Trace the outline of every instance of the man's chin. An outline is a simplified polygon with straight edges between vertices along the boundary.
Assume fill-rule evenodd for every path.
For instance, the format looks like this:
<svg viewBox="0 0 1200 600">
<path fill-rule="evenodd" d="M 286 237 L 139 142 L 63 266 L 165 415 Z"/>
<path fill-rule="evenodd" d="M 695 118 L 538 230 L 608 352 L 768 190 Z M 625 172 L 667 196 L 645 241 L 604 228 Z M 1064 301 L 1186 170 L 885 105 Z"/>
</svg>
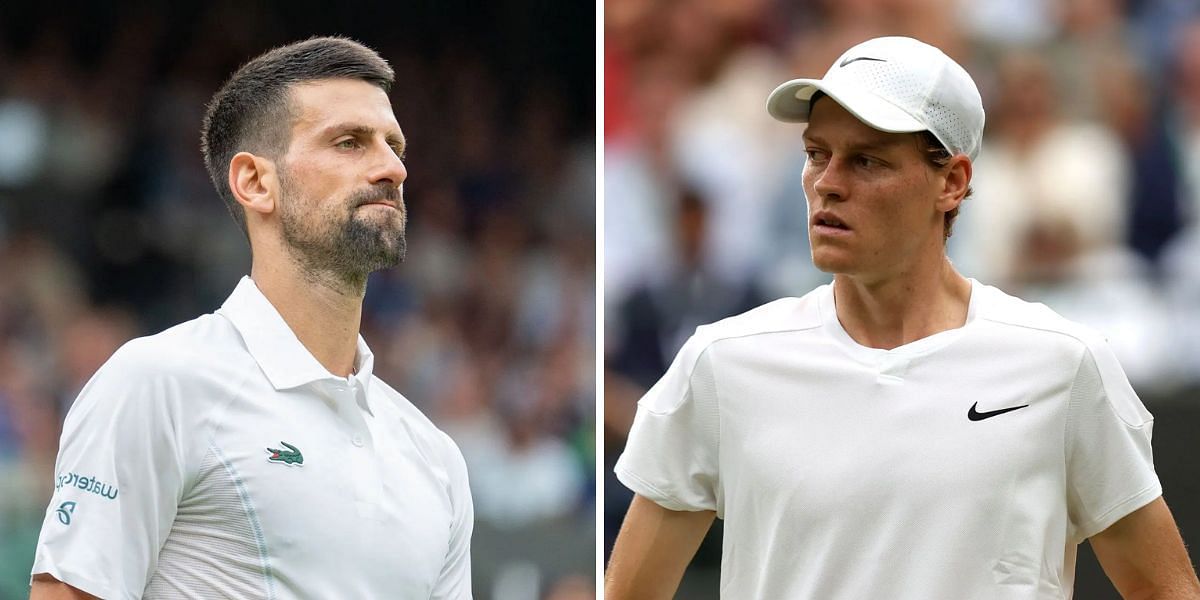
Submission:
<svg viewBox="0 0 1200 600">
<path fill-rule="evenodd" d="M 836 274 L 849 272 L 852 268 L 852 262 L 847 257 L 834 252 L 830 252 L 825 249 L 813 251 L 812 256 L 813 265 L 819 270 L 825 273 Z"/>
<path fill-rule="evenodd" d="M 388 269 L 393 268 L 404 262 L 406 255 L 406 243 L 404 237 L 400 236 L 393 239 L 381 241 L 382 248 L 378 248 L 374 258 L 372 271 Z"/>
<path fill-rule="evenodd" d="M 393 268 L 405 261 L 405 253 L 402 247 L 398 249 L 393 248 L 385 250 L 381 250 L 368 256 L 364 256 L 364 260 L 360 261 L 359 268 L 363 274 L 368 274 L 377 271 L 385 270 Z"/>
<path fill-rule="evenodd" d="M 359 218 L 350 228 L 358 231 L 348 233 L 343 239 L 345 244 L 358 249 L 352 253 L 363 258 L 364 266 L 370 266 L 372 271 L 396 266 L 404 260 L 406 249 L 405 227 L 402 219 L 390 219 L 385 223 L 374 222 Z M 397 212 L 388 207 L 378 211 Z"/>
<path fill-rule="evenodd" d="M 356 242 L 346 241 L 334 246 L 327 246 L 325 251 L 312 252 L 312 248 L 302 254 L 306 257 L 303 261 L 307 268 L 314 271 L 324 271 L 340 279 L 351 281 L 362 280 L 372 272 L 394 268 L 405 260 L 406 250 L 404 238 L 389 240 L 377 240 L 368 245 L 359 240 Z"/>
</svg>

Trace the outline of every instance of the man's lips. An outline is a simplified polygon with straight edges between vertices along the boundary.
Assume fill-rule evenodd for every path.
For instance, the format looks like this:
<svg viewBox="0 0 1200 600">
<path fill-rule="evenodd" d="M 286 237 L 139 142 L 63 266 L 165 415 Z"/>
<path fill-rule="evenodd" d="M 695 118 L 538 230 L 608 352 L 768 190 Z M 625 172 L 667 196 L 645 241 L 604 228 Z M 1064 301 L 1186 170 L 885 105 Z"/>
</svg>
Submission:
<svg viewBox="0 0 1200 600">
<path fill-rule="evenodd" d="M 372 202 L 368 202 L 358 205 L 361 206 L 384 206 L 390 208 L 394 210 L 399 210 L 398 203 L 393 202 L 389 201 L 374 201 Z"/>
<path fill-rule="evenodd" d="M 833 234 L 841 232 L 848 232 L 852 229 L 841 218 L 830 211 L 824 210 L 813 213 L 810 222 L 810 227 L 816 231 L 825 234 Z"/>
<path fill-rule="evenodd" d="M 351 197 L 350 200 L 354 205 L 355 209 L 363 206 L 374 205 L 380 205 L 389 207 L 396 210 L 400 210 L 402 201 L 402 191 L 400 188 L 383 185 L 378 185 L 371 187 L 362 189 Z"/>
</svg>

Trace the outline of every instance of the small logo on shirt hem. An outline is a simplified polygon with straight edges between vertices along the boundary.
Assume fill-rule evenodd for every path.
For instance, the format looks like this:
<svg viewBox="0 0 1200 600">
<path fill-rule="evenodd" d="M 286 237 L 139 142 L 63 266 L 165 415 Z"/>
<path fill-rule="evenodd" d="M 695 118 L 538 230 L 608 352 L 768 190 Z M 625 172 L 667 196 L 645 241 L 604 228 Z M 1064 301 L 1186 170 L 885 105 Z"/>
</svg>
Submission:
<svg viewBox="0 0 1200 600">
<path fill-rule="evenodd" d="M 304 461 L 303 455 L 298 448 L 285 442 L 280 443 L 289 450 L 283 450 L 271 448 L 266 449 L 270 455 L 267 460 L 290 465 L 302 466 Z"/>
</svg>

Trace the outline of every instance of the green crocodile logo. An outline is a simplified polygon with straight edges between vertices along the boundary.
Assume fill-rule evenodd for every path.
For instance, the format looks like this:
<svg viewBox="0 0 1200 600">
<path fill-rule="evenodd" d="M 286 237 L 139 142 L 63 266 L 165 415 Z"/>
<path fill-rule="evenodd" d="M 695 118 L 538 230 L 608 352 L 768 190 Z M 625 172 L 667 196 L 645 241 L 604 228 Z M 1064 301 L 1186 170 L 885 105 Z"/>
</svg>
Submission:
<svg viewBox="0 0 1200 600">
<path fill-rule="evenodd" d="M 303 455 L 298 448 L 286 442 L 280 442 L 289 450 L 282 450 L 271 448 L 266 449 L 271 454 L 268 458 L 268 460 L 290 465 L 302 465 L 304 461 Z"/>
</svg>

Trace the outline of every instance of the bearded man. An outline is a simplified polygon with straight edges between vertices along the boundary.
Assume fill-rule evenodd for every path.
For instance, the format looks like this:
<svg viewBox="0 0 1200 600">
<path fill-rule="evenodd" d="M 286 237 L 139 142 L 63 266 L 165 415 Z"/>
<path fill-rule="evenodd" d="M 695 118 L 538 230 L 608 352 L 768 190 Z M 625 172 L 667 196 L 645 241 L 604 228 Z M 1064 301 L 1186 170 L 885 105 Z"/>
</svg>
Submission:
<svg viewBox="0 0 1200 600">
<path fill-rule="evenodd" d="M 346 38 L 315 38 L 271 50 L 240 68 L 211 99 L 203 125 L 202 150 L 212 181 L 251 244 L 252 269 L 218 311 L 122 346 L 88 383 L 66 416 L 56 468 L 55 490 L 40 535 L 32 577 L 32 598 L 230 597 L 235 598 L 469 598 L 473 512 L 465 465 L 458 448 L 403 396 L 372 375 L 373 355 L 358 332 L 368 273 L 397 265 L 405 254 L 405 139 L 390 105 L 393 70 L 375 51 Z"/>
</svg>

